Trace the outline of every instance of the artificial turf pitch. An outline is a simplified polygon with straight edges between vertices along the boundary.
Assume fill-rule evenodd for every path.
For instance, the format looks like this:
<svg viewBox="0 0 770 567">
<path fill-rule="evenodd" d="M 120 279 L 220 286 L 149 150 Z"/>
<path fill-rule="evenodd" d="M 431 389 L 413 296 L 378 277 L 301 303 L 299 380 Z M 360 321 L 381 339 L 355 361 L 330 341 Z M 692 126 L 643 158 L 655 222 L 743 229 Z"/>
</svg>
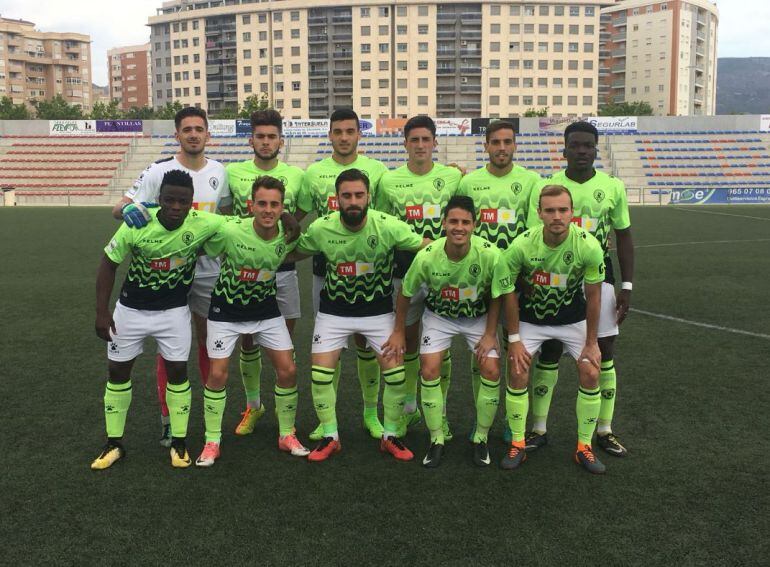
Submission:
<svg viewBox="0 0 770 567">
<path fill-rule="evenodd" d="M 629 449 L 629 457 L 620 460 L 597 451 L 609 470 L 603 478 L 589 475 L 570 461 L 575 441 L 576 375 L 565 357 L 549 421 L 549 443 L 515 472 L 473 467 L 467 435 L 473 420 L 467 351 L 456 341 L 448 414 L 455 435 L 439 470 L 385 458 L 360 426 L 361 406 L 353 356 L 345 354 L 338 406 L 343 452 L 324 463 L 312 464 L 277 451 L 277 427 L 270 410 L 251 436 L 237 439 L 233 433 L 244 399 L 235 363 L 230 383 L 221 458 L 212 469 L 173 470 L 159 440 L 159 423 L 153 371 L 154 346 L 149 343 L 133 374 L 134 395 L 124 440 L 128 457 L 105 472 L 88 469 L 104 442 L 102 402 L 106 367 L 105 346 L 93 332 L 95 272 L 102 248 L 118 225 L 103 208 L 0 208 L 2 354 L 0 428 L 0 546 L 3 563 L 113 563 L 458 565 L 462 564 L 729 565 L 764 563 L 768 555 L 770 390 L 767 384 L 770 261 L 770 207 L 633 208 L 632 219 L 637 252 L 633 308 L 758 334 L 753 336 L 631 313 L 617 342 L 618 398 L 614 428 Z M 310 399 L 309 351 L 312 316 L 298 324 L 296 337 L 300 399 L 297 428 L 302 440 L 317 423 Z M 201 393 L 195 362 L 190 363 L 193 403 L 188 444 L 195 459 L 203 443 Z M 407 443 L 421 460 L 429 441 L 422 423 L 408 435 Z M 310 262 L 300 264 L 303 311 L 310 314 Z M 495 462 L 503 456 L 501 410 L 489 439 Z M 272 373 L 267 365 L 263 375 L 263 400 L 273 410 Z"/>
</svg>

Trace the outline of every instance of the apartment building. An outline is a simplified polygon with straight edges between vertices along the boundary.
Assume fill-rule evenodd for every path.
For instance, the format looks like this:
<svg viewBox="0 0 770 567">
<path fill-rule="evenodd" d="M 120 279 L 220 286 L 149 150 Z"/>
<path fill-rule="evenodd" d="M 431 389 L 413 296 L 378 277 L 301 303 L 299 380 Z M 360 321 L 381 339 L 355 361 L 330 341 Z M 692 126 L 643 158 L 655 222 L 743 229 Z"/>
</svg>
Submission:
<svg viewBox="0 0 770 567">
<path fill-rule="evenodd" d="M 600 105 L 606 102 L 643 101 L 649 103 L 656 115 L 714 115 L 716 110 L 717 50 L 718 9 L 715 4 L 706 0 L 625 0 L 614 6 L 602 9 L 602 33 L 600 49 L 601 84 L 599 93 Z"/>
<path fill-rule="evenodd" d="M 275 0 L 267 3 L 250 0 L 173 0 L 162 5 L 148 21 L 151 30 L 153 101 L 157 107 L 174 100 L 203 107 L 212 113 L 241 105 L 251 94 L 265 97 L 288 118 L 321 118 L 340 107 L 355 107 L 363 118 L 411 116 L 418 113 L 441 117 L 462 116 L 507 117 L 547 107 L 550 115 L 588 115 L 596 113 L 599 100 L 599 50 L 600 8 L 615 3 L 586 0 L 559 2 L 540 0 L 498 2 L 436 1 L 419 0 L 382 2 L 359 0 L 333 3 L 317 0 Z"/>
<path fill-rule="evenodd" d="M 25 103 L 29 105 L 32 100 L 50 99 L 60 93 L 68 103 L 79 105 L 86 111 L 92 107 L 90 36 L 76 33 L 36 31 L 34 22 L 10 19 L 0 17 L 0 97 L 8 96 L 17 104 Z"/>
<path fill-rule="evenodd" d="M 152 73 L 150 44 L 148 44 L 112 48 L 107 52 L 109 75 L 109 90 L 111 98 L 119 100 L 122 110 L 128 110 L 133 107 L 153 106 L 152 93 Z"/>
</svg>

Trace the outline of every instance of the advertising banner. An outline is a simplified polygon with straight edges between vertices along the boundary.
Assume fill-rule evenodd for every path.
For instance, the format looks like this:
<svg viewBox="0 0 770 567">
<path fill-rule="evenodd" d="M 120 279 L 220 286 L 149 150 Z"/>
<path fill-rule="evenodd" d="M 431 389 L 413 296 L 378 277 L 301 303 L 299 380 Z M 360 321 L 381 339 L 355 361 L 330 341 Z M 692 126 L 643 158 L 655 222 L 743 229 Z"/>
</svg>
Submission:
<svg viewBox="0 0 770 567">
<path fill-rule="evenodd" d="M 208 121 L 209 131 L 212 136 L 235 136 L 236 132 L 236 124 L 235 120 L 229 119 L 213 119 Z"/>
<path fill-rule="evenodd" d="M 54 136 L 58 135 L 63 136 L 92 135 L 96 134 L 96 121 L 92 120 L 49 120 L 49 135 Z"/>
<path fill-rule="evenodd" d="M 127 120 L 124 119 L 120 120 L 96 120 L 96 131 L 100 133 L 114 133 L 141 134 L 143 131 L 142 120 L 138 119 Z"/>
<path fill-rule="evenodd" d="M 235 125 L 236 135 L 241 136 L 251 136 L 251 124 L 249 119 L 236 119 Z"/>
<path fill-rule="evenodd" d="M 285 119 L 283 122 L 283 133 L 285 137 L 289 137 L 296 136 L 300 137 L 307 136 L 327 136 L 329 129 L 329 119 L 309 119 L 305 120 L 291 119 Z"/>
<path fill-rule="evenodd" d="M 407 119 L 403 118 L 381 118 L 376 120 L 376 132 L 378 135 L 397 134 L 401 133 L 404 125 L 406 124 Z"/>
<path fill-rule="evenodd" d="M 674 205 L 681 204 L 693 205 L 706 204 L 753 204 L 770 203 L 770 188 L 758 187 L 760 188 L 752 188 L 728 188 L 706 189 L 691 189 L 671 190 L 670 204 Z"/>
<path fill-rule="evenodd" d="M 764 132 L 770 131 L 770 115 L 761 115 L 760 118 L 760 126 L 759 130 L 762 131 L 766 131 Z"/>
<path fill-rule="evenodd" d="M 614 116 L 610 117 L 589 117 L 585 119 L 596 127 L 601 133 L 624 132 L 636 133 L 638 130 L 638 118 L 635 116 Z"/>
<path fill-rule="evenodd" d="M 471 134 L 476 135 L 485 135 L 487 126 L 493 122 L 500 120 L 503 120 L 510 123 L 514 126 L 514 131 L 518 133 L 520 129 L 519 117 L 512 117 L 508 118 L 495 119 L 485 118 L 475 118 L 471 119 Z"/>
<path fill-rule="evenodd" d="M 372 136 L 376 135 L 376 128 L 375 124 L 372 120 L 366 119 L 360 119 L 360 131 L 362 136 Z"/>
<path fill-rule="evenodd" d="M 441 136 L 471 135 L 471 118 L 434 118 L 437 130 L 436 135 Z"/>
<path fill-rule="evenodd" d="M 566 127 L 573 122 L 579 121 L 580 119 L 576 117 L 539 117 L 539 128 L 540 132 L 546 132 L 563 133 Z"/>
</svg>

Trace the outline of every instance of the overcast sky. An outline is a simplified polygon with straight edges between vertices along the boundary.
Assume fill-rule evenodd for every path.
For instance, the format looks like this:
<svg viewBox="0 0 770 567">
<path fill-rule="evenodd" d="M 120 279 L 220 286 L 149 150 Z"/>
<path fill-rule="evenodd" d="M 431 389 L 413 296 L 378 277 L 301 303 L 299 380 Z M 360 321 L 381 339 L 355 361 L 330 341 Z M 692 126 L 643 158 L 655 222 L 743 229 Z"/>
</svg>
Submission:
<svg viewBox="0 0 770 567">
<path fill-rule="evenodd" d="M 149 42 L 149 29 L 146 25 L 148 17 L 155 14 L 163 0 L 63 0 L 59 1 L 45 0 L 40 4 L 26 0 L 0 0 L 0 15 L 9 18 L 20 18 L 34 22 L 40 31 L 65 31 L 89 34 L 92 40 L 93 80 L 96 84 L 107 85 L 107 73 L 106 50 L 114 47 Z M 770 21 L 770 0 L 719 0 L 720 17 L 719 34 L 719 57 L 744 57 L 759 56 L 770 57 L 770 35 L 767 28 Z"/>
</svg>

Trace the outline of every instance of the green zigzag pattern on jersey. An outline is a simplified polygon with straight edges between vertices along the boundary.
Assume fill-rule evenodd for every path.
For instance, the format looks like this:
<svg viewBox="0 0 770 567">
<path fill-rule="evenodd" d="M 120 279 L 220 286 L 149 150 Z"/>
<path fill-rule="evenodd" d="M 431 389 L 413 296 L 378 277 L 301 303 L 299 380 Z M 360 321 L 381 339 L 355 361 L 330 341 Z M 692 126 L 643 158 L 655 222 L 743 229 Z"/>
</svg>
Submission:
<svg viewBox="0 0 770 567">
<path fill-rule="evenodd" d="M 215 285 L 214 291 L 217 296 L 223 297 L 230 303 L 238 302 L 244 305 L 250 304 L 255 301 L 260 302 L 276 293 L 275 277 L 269 282 L 247 282 L 238 280 L 236 274 L 240 273 L 240 269 L 231 262 L 230 258 L 224 258 L 219 277 Z"/>
<path fill-rule="evenodd" d="M 426 299 L 426 305 L 435 313 L 442 316 L 450 318 L 467 317 L 477 317 L 487 312 L 487 310 L 483 296 L 477 300 L 472 302 L 468 301 L 453 301 L 440 298 L 440 293 L 431 292 Z"/>
<path fill-rule="evenodd" d="M 127 281 L 142 287 L 148 287 L 154 290 L 158 290 L 164 287 L 170 289 L 174 289 L 179 285 L 191 285 L 194 275 L 195 262 L 188 258 L 186 265 L 180 268 L 168 271 L 160 270 L 154 270 L 150 268 L 150 259 L 138 253 L 131 261 L 127 274 Z"/>
<path fill-rule="evenodd" d="M 598 221 L 597 222 L 597 230 L 593 234 L 600 243 L 602 247 L 603 251 L 607 252 L 608 246 L 609 235 L 610 229 L 610 223 L 603 219 Z"/>
<path fill-rule="evenodd" d="M 534 286 L 533 296 L 527 300 L 528 306 L 534 311 L 535 315 L 538 319 L 543 319 L 548 316 L 554 316 L 558 314 L 559 310 L 563 307 L 571 304 L 581 290 L 583 279 L 570 277 L 567 288 L 564 290 L 542 286 Z"/>
<path fill-rule="evenodd" d="M 498 224 L 482 223 L 480 220 L 480 209 L 488 209 L 511 208 L 510 203 L 503 203 L 501 199 L 495 199 L 484 197 L 478 207 L 477 214 L 477 227 L 476 234 L 495 244 L 498 248 L 505 249 L 515 237 L 526 230 L 526 218 L 522 213 L 517 213 L 516 222 L 513 228 L 506 224 Z M 513 208 L 521 209 L 521 206 Z"/>
<path fill-rule="evenodd" d="M 388 262 L 382 269 L 377 263 L 371 275 L 352 277 L 338 277 L 330 265 L 327 269 L 327 274 L 325 279 L 327 295 L 331 301 L 345 301 L 349 303 L 354 303 L 362 301 L 371 301 L 377 296 L 390 295 L 392 291 L 392 262 Z M 388 274 L 383 278 L 381 274 Z"/>
</svg>

